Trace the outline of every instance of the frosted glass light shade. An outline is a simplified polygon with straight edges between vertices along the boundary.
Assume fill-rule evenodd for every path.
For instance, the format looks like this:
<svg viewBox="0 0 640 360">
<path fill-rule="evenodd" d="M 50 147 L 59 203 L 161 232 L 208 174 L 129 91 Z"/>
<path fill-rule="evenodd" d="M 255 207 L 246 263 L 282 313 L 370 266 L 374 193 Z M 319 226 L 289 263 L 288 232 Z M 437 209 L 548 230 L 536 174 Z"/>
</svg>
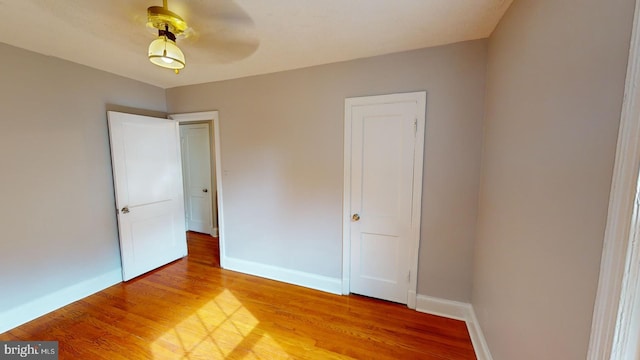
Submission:
<svg viewBox="0 0 640 360">
<path fill-rule="evenodd" d="M 148 54 L 149 59 L 152 63 L 161 67 L 178 70 L 185 68 L 186 61 L 184 55 L 175 42 L 165 36 L 160 36 L 149 45 Z"/>
</svg>

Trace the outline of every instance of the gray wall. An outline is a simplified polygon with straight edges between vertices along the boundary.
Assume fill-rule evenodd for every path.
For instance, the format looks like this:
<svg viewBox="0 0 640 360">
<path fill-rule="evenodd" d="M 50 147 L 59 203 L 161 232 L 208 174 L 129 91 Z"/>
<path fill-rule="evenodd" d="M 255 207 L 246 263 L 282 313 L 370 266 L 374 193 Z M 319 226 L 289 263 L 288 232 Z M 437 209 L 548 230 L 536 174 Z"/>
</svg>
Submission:
<svg viewBox="0 0 640 360">
<path fill-rule="evenodd" d="M 623 93 L 634 4 L 634 0 L 515 0 L 489 41 L 484 147 L 472 302 L 495 360 L 523 359 L 576 360 L 586 358 L 599 269 Z"/>
<path fill-rule="evenodd" d="M 106 109 L 134 111 L 136 107 L 162 112 L 166 111 L 165 93 L 162 89 L 65 61 L 37 54 L 0 43 L 0 167 L 0 285 L 0 313 L 61 289 L 120 269 L 120 262 L 106 118 Z"/>
<path fill-rule="evenodd" d="M 487 42 L 482 40 L 241 79 L 168 89 L 167 94 L 168 111 L 172 113 L 219 110 L 227 255 L 231 257 L 332 278 L 340 278 L 342 269 L 342 220 L 344 99 L 348 97 L 427 90 L 427 120 L 422 212 L 422 226 L 418 293 L 461 301 L 470 301 L 472 252 L 475 232 L 485 79 Z"/>
</svg>

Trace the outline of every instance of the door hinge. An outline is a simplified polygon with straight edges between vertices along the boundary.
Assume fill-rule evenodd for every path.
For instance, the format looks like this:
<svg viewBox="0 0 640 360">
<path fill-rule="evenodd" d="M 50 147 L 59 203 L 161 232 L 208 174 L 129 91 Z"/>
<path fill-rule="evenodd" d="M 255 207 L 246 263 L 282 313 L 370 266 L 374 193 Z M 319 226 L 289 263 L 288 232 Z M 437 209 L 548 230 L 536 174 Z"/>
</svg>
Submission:
<svg viewBox="0 0 640 360">
<path fill-rule="evenodd" d="M 413 125 L 414 127 L 414 136 L 417 135 L 417 118 L 415 118 L 414 121 Z"/>
</svg>

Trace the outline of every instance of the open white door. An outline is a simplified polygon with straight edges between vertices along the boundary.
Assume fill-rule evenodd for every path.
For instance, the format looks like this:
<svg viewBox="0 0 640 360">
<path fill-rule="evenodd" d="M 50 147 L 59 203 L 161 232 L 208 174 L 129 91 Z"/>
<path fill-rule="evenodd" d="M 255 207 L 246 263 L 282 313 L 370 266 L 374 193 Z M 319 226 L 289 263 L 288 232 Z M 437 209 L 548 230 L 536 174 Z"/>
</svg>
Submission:
<svg viewBox="0 0 640 360">
<path fill-rule="evenodd" d="M 345 124 L 345 182 L 345 234 L 350 263 L 344 267 L 349 270 L 350 292 L 406 304 L 410 304 L 410 293 L 415 294 L 418 243 L 420 230 L 420 212 L 424 126 L 424 117 L 426 94 L 422 92 L 346 99 Z"/>
<path fill-rule="evenodd" d="M 182 182 L 178 125 L 177 121 L 109 111 L 108 116 L 110 141 L 123 273 L 123 280 L 128 280 L 187 255 L 184 215 L 183 189 Z"/>
</svg>

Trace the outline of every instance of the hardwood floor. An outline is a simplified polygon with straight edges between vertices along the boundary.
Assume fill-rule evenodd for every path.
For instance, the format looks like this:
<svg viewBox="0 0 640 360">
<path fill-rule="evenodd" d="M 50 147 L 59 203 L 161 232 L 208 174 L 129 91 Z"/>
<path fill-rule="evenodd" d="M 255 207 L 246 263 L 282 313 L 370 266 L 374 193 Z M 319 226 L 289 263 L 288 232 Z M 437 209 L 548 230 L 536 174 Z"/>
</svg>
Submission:
<svg viewBox="0 0 640 360">
<path fill-rule="evenodd" d="M 60 348 L 60 359 L 361 359 L 475 359 L 468 332 L 463 322 L 416 312 L 401 305 L 355 295 L 339 296 L 220 269 L 218 265 L 217 240 L 204 234 L 188 233 L 189 256 L 128 282 L 116 285 L 0 335 L 0 340 L 58 340 Z"/>
<path fill-rule="evenodd" d="M 218 239 L 206 234 L 188 231 L 187 233 L 188 245 L 188 253 L 189 251 L 188 261 L 191 262 L 220 268 L 220 264 L 219 259 L 220 257 Z"/>
</svg>

